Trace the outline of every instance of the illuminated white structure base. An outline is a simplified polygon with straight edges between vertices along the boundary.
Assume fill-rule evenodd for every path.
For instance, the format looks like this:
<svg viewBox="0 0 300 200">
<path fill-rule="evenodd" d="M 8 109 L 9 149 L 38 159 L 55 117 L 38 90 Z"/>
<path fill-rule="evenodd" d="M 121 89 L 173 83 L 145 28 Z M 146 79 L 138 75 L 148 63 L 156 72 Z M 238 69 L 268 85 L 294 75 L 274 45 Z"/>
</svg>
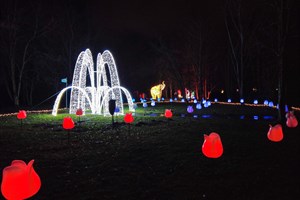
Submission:
<svg viewBox="0 0 300 200">
<path fill-rule="evenodd" d="M 81 108 L 85 114 L 88 110 L 93 114 L 97 114 L 106 116 L 110 116 L 108 105 L 109 105 L 109 100 L 113 99 L 116 100 L 116 107 L 120 108 L 119 114 L 124 114 L 123 102 L 122 97 L 122 91 L 126 97 L 129 107 L 129 111 L 134 111 L 132 98 L 129 92 L 126 88 L 120 86 L 118 74 L 115 62 L 113 57 L 111 53 L 107 50 L 102 53 L 102 55 L 99 53 L 97 57 L 96 69 L 94 69 L 94 65 L 92 56 L 91 51 L 88 49 L 82 52 L 81 52 L 77 59 L 73 75 L 72 86 L 66 87 L 59 93 L 53 106 L 52 115 L 56 116 L 60 101 L 64 93 L 69 89 L 71 89 L 70 105 L 69 112 L 71 114 L 76 114 L 77 109 Z M 106 65 L 109 71 L 109 76 L 107 76 L 106 67 Z M 90 86 L 87 86 L 87 82 L 88 82 Z"/>
</svg>

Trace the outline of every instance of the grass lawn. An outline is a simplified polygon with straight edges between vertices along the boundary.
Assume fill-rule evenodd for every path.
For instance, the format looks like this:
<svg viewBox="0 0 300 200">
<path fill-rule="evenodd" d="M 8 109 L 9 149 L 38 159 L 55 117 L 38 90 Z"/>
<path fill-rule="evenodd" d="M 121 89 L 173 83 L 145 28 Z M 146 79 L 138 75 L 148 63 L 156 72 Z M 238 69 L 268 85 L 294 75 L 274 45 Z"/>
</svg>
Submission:
<svg viewBox="0 0 300 200">
<path fill-rule="evenodd" d="M 24 160 L 27 164 L 31 159 L 35 160 L 34 167 L 42 181 L 41 190 L 31 199 L 52 200 L 67 200 L 110 199 L 127 200 L 136 199 L 141 200 L 210 199 L 300 199 L 300 155 L 300 128 L 288 128 L 283 123 L 284 139 L 280 142 L 270 142 L 266 136 L 270 125 L 276 124 L 276 110 L 268 107 L 254 107 L 213 104 L 209 107 L 193 111 L 197 118 L 186 112 L 186 104 L 167 104 L 161 103 L 153 107 L 149 106 L 145 111 L 140 104 L 137 110 L 134 123 L 129 127 L 123 123 L 123 116 L 115 117 L 116 125 L 112 128 L 111 118 L 86 114 L 88 115 L 81 117 L 82 122 L 71 131 L 69 142 L 67 131 L 63 130 L 61 123 L 66 114 L 61 113 L 55 117 L 49 114 L 29 114 L 21 126 L 16 116 L 0 117 L 0 167 L 1 171 L 15 159 Z M 220 135 L 224 149 L 223 155 L 217 159 L 211 159 L 204 156 L 201 149 L 204 140 L 203 135 L 212 132 L 216 132 Z M 167 120 L 163 115 L 165 108 L 172 108 L 174 116 L 171 120 Z M 71 115 L 75 121 L 79 120 L 75 115 Z M 258 116 L 258 120 L 254 120 L 253 115 Z M 299 112 L 295 115 L 300 119 Z M 275 116 L 266 118 L 263 116 Z M 185 117 L 180 116 L 185 113 Z"/>
</svg>

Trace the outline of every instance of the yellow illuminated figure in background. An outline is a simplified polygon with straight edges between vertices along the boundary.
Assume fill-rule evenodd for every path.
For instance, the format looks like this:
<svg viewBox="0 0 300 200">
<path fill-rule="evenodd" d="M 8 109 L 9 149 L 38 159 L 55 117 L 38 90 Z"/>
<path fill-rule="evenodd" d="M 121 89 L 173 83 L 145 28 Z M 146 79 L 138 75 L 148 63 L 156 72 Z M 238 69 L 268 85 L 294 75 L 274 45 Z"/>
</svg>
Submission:
<svg viewBox="0 0 300 200">
<path fill-rule="evenodd" d="M 157 85 L 152 87 L 150 91 L 151 93 L 152 99 L 154 99 L 161 98 L 162 96 L 162 90 L 164 90 L 165 86 L 165 84 L 163 80 L 162 84 Z"/>
</svg>

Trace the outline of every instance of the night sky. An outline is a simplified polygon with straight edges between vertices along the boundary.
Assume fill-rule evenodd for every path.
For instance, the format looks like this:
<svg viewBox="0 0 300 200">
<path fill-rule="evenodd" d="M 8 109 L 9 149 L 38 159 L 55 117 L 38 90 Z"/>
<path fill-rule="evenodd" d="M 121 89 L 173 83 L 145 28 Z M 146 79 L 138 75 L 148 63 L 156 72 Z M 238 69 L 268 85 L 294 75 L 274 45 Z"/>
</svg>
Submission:
<svg viewBox="0 0 300 200">
<path fill-rule="evenodd" d="M 156 40 L 160 38 L 168 38 L 170 43 L 174 43 L 181 42 L 187 33 L 187 28 L 198 19 L 204 23 L 203 27 L 208 30 L 211 35 L 212 44 L 217 50 L 224 49 L 225 32 L 225 28 L 222 11 L 222 1 L 215 0 L 211 1 L 188 1 L 180 0 L 168 1 L 121 1 L 117 3 L 114 1 L 105 1 L 100 3 L 99 1 L 90 1 L 88 8 L 89 12 L 88 16 L 91 20 L 91 27 L 100 35 L 99 39 L 95 45 L 98 51 L 102 51 L 105 49 L 110 49 L 115 57 L 120 72 L 121 82 L 131 87 L 135 87 L 136 81 L 133 79 L 137 79 L 139 84 L 144 85 L 136 88 L 145 91 L 151 86 L 160 83 L 153 70 L 155 57 L 156 55 L 151 45 Z M 134 72 L 138 71 L 140 73 L 127 73 L 124 77 L 125 69 Z"/>
</svg>

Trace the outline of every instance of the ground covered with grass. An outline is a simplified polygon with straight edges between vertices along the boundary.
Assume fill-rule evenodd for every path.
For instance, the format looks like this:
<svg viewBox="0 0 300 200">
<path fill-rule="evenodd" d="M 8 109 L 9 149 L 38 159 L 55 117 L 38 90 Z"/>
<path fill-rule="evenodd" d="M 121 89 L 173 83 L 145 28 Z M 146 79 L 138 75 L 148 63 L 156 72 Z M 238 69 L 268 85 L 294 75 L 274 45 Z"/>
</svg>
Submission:
<svg viewBox="0 0 300 200">
<path fill-rule="evenodd" d="M 288 128 L 283 123 L 284 139 L 280 142 L 272 142 L 268 140 L 267 135 L 269 124 L 276 125 L 276 110 L 268 107 L 259 107 L 237 106 L 214 104 L 208 108 L 197 110 L 192 114 L 186 113 L 186 104 L 177 104 L 159 104 L 154 107 L 149 106 L 145 111 L 140 104 L 136 113 L 134 122 L 130 127 L 124 123 L 121 116 L 115 118 L 116 124 L 112 126 L 111 118 L 91 115 L 82 116 L 80 123 L 68 134 L 62 127 L 62 119 L 68 115 L 62 113 L 55 117 L 49 114 L 29 114 L 21 126 L 16 116 L 0 117 L 1 128 L 0 133 L 0 167 L 1 171 L 15 159 L 24 160 L 27 164 L 31 159 L 35 160 L 34 167 L 42 181 L 41 190 L 31 199 L 81 199 L 137 199 L 141 200 L 170 199 L 300 199 L 299 163 L 300 159 L 300 128 Z M 216 132 L 220 135 L 224 149 L 223 155 L 217 159 L 211 159 L 204 156 L 200 150 L 204 140 L 203 135 L 212 132 Z M 163 115 L 165 108 L 172 108 L 174 115 L 169 121 Z M 72 114 L 74 121 L 78 122 L 78 118 Z M 296 112 L 298 119 L 300 114 Z"/>
</svg>

